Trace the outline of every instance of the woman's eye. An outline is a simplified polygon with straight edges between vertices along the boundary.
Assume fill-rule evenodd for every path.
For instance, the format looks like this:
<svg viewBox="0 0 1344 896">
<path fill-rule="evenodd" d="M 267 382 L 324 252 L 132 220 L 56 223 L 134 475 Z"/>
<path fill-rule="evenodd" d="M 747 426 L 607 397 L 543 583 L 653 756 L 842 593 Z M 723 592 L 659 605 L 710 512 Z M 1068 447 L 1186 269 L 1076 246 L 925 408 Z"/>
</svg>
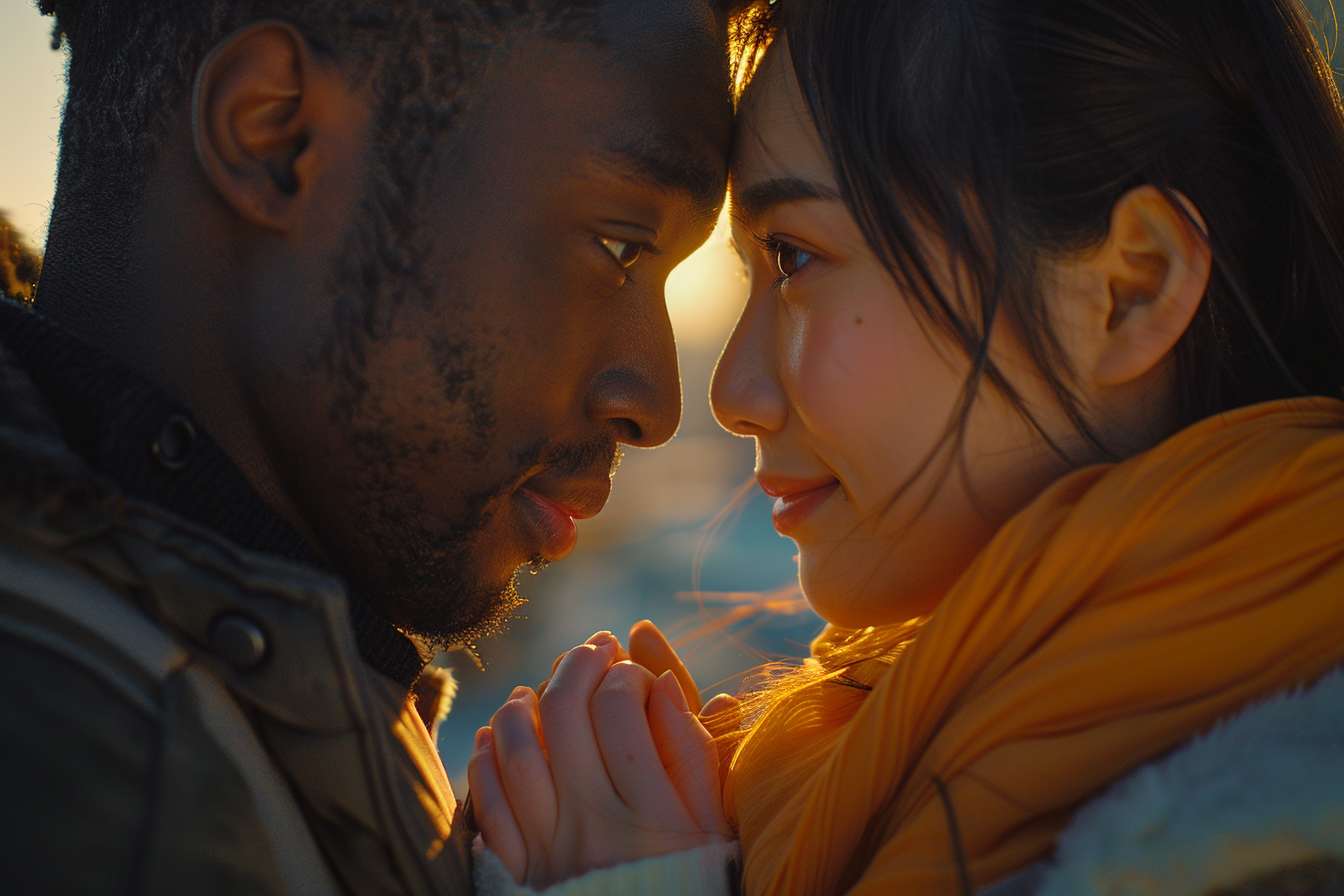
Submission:
<svg viewBox="0 0 1344 896">
<path fill-rule="evenodd" d="M 776 260 L 779 271 L 784 278 L 791 278 L 813 258 L 812 254 L 785 243 L 777 241 Z"/>
<path fill-rule="evenodd" d="M 773 287 L 778 288 L 788 283 L 792 277 L 813 260 L 814 254 L 799 248 L 771 234 L 753 236 L 767 255 L 773 259 L 780 274 Z"/>
<path fill-rule="evenodd" d="M 621 267 L 627 268 L 634 264 L 640 256 L 643 248 L 642 244 L 599 236 L 598 240 L 612 255 Z"/>
</svg>

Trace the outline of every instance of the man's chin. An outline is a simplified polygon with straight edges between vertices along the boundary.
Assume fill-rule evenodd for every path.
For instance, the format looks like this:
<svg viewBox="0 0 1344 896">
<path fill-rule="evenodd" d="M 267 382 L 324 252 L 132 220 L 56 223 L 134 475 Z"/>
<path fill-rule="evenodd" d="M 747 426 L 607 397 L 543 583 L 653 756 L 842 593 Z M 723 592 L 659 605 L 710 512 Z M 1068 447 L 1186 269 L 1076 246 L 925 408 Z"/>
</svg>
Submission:
<svg viewBox="0 0 1344 896">
<path fill-rule="evenodd" d="M 430 593 L 403 596 L 403 601 L 413 605 L 404 608 L 402 630 L 431 647 L 442 651 L 472 646 L 481 639 L 505 629 L 524 599 L 518 593 L 518 573 L 516 569 L 505 583 L 486 584 L 478 582 L 450 593 L 437 589 Z"/>
</svg>

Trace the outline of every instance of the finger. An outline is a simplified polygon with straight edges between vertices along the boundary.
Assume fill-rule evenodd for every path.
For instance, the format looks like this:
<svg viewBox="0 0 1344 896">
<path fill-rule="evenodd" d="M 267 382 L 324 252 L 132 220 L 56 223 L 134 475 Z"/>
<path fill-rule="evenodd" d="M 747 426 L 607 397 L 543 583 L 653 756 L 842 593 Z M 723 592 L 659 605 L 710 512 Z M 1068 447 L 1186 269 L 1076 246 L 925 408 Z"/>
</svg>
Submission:
<svg viewBox="0 0 1344 896">
<path fill-rule="evenodd" d="M 726 711 L 733 710 L 740 706 L 741 701 L 735 696 L 724 693 L 721 693 L 712 698 L 703 707 L 698 714 L 704 719 Z"/>
<path fill-rule="evenodd" d="M 643 620 L 632 627 L 629 636 L 630 659 L 646 668 L 656 677 L 669 670 L 673 672 L 693 712 L 700 712 L 702 700 L 693 678 L 678 656 L 675 650 L 655 624 L 648 620 Z"/>
<path fill-rule="evenodd" d="M 737 697 L 727 694 L 719 694 L 712 698 L 702 709 L 699 714 L 700 720 L 714 737 L 721 737 L 737 730 L 740 725 L 740 710 L 741 702 Z"/>
<path fill-rule="evenodd" d="M 701 830 L 730 837 L 732 833 L 724 816 L 717 749 L 712 736 L 685 704 L 678 684 L 669 672 L 654 683 L 649 699 L 648 714 L 650 730 L 661 760 L 689 815 Z"/>
<path fill-rule="evenodd" d="M 593 726 L 607 773 L 621 801 L 638 815 L 677 823 L 676 815 L 668 816 L 668 810 L 681 805 L 676 790 L 665 770 L 649 728 L 646 705 L 654 678 L 647 669 L 628 661 L 613 666 L 593 696 L 592 703 Z"/>
<path fill-rule="evenodd" d="M 539 685 L 536 691 L 539 699 L 544 694 L 545 690 L 549 687 L 551 679 L 548 678 Z M 629 656 L 617 640 L 617 661 L 629 659 Z M 560 655 L 553 661 L 552 668 L 552 674 L 553 676 L 560 663 L 568 654 L 569 650 Z M 593 638 L 598 638 L 604 636 L 616 637 L 607 631 L 602 631 L 594 634 Z M 588 642 L 591 643 L 592 637 Z"/>
<path fill-rule="evenodd" d="M 603 788 L 610 794 L 611 787 L 593 731 L 589 705 L 593 695 L 618 654 L 619 643 L 608 633 L 597 633 L 589 642 L 570 651 L 558 665 L 539 705 L 541 727 L 552 766 L 561 776 L 556 783 L 582 788 Z"/>
<path fill-rule="evenodd" d="M 468 768 L 469 791 L 478 828 L 487 847 L 499 858 L 516 882 L 521 884 L 525 877 L 527 866 L 526 845 L 505 793 L 496 762 L 491 728 L 485 727 L 478 730 Z"/>
<path fill-rule="evenodd" d="M 586 643 L 593 643 L 595 639 L 610 637 L 616 641 L 619 660 L 630 659 L 623 646 L 622 648 L 619 641 L 610 631 L 603 630 L 594 634 Z M 552 669 L 552 674 L 554 674 L 560 663 L 569 652 L 560 654 L 553 662 Z"/>
<path fill-rule="evenodd" d="M 503 790 L 523 839 L 529 864 L 534 864 L 547 855 L 547 846 L 552 840 L 557 818 L 557 803 L 555 785 L 539 733 L 536 697 L 530 689 L 520 686 L 492 718 L 490 727 L 496 766 Z"/>
</svg>

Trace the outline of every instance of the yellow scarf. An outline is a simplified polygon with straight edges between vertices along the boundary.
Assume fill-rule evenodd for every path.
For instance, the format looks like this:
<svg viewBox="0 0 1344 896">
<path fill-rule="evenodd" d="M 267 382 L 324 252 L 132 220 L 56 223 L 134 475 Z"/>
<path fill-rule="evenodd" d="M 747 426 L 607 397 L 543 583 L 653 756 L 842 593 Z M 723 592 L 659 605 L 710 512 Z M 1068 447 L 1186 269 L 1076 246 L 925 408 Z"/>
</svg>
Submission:
<svg viewBox="0 0 1344 896">
<path fill-rule="evenodd" d="M 849 671 L 873 690 L 818 684 L 780 701 L 753 730 L 727 773 L 726 803 L 739 828 L 745 856 L 745 894 L 913 896 L 962 892 L 961 865 L 977 887 L 993 882 L 1046 855 L 1076 808 L 1127 771 L 1171 749 L 1257 698 L 1312 680 L 1344 660 L 1344 402 L 1316 399 L 1256 405 L 1201 422 L 1128 462 L 1082 469 L 1057 482 L 1000 530 L 892 664 L 863 663 Z M 827 632 L 814 651 L 854 632 Z"/>
</svg>

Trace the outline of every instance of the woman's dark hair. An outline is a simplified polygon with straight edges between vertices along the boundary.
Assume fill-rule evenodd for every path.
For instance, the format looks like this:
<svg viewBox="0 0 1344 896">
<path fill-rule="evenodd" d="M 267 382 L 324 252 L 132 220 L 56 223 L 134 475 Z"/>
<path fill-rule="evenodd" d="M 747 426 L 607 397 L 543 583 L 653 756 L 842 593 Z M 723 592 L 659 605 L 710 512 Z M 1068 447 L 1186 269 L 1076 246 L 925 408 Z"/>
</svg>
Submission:
<svg viewBox="0 0 1344 896">
<path fill-rule="evenodd" d="M 955 338 L 975 364 L 963 398 L 962 421 L 982 379 L 1022 403 L 988 358 L 988 332 L 1001 312 L 1015 325 L 1080 432 L 1105 449 L 1070 392 L 1067 367 L 1035 282 L 1040 261 L 1093 247 L 1106 238 L 1114 205 L 1130 189 L 1147 184 L 1189 198 L 1206 223 L 1214 266 L 1205 299 L 1177 350 L 1180 425 L 1254 402 L 1299 395 L 1341 396 L 1344 383 L 1344 120 L 1330 69 L 1311 32 L 1311 20 L 1297 0 L 781 0 L 752 7 L 736 23 L 744 60 L 753 60 L 774 36 L 782 34 L 846 202 L 869 242 L 932 320 Z M 937 288 L 919 238 L 920 221 L 931 221 L 976 288 L 971 296 L 947 296 Z"/>
</svg>

